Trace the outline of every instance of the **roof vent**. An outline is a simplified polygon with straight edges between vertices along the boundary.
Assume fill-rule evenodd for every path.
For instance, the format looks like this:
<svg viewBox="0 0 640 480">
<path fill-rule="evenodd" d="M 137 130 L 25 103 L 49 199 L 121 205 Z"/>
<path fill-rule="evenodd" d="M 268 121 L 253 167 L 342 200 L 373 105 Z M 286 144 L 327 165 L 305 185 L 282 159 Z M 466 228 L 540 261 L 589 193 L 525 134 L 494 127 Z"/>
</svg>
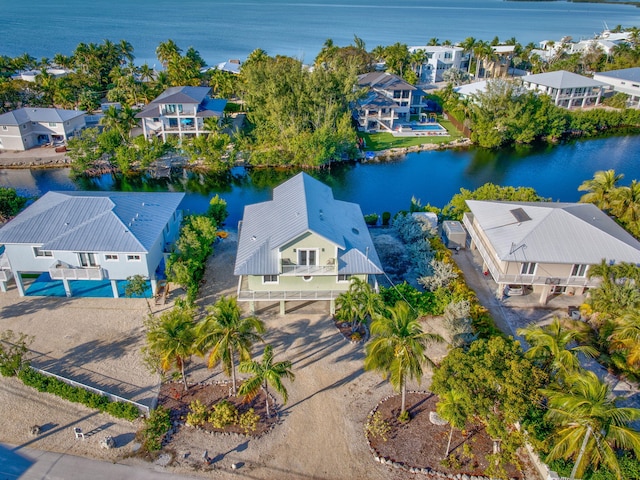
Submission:
<svg viewBox="0 0 640 480">
<path fill-rule="evenodd" d="M 519 223 L 526 221 L 531 220 L 530 216 L 521 208 L 518 208 L 510 210 L 510 212 L 514 217 L 517 221 Z"/>
<path fill-rule="evenodd" d="M 254 234 L 251 238 L 252 241 L 255 241 L 257 238 Z"/>
<path fill-rule="evenodd" d="M 358 229 L 354 227 L 353 229 L 352 227 L 352 231 L 355 235 L 359 235 L 359 233 L 360 233 Z"/>
</svg>

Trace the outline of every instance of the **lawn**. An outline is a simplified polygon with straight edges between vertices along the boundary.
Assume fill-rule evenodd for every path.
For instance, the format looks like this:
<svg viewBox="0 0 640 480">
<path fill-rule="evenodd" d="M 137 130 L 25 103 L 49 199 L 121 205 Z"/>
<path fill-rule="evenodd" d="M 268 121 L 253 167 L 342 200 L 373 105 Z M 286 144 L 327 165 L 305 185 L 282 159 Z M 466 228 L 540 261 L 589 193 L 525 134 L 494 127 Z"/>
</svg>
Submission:
<svg viewBox="0 0 640 480">
<path fill-rule="evenodd" d="M 439 144 L 448 143 L 464 136 L 447 120 L 439 118 L 438 123 L 448 130 L 450 136 L 434 136 L 426 137 L 422 136 L 408 137 L 395 137 L 390 133 L 378 133 L 372 134 L 361 132 L 358 133 L 359 136 L 364 138 L 366 143 L 366 151 L 379 151 L 394 148 L 405 148 L 418 145 L 427 144 Z"/>
</svg>

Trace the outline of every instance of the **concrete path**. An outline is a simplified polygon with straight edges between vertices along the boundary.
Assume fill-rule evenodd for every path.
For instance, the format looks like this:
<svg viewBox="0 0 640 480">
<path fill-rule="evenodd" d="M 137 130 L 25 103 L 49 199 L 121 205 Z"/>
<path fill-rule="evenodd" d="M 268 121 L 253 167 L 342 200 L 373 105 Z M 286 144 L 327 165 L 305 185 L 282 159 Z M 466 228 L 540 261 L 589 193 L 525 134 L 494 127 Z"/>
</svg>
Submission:
<svg viewBox="0 0 640 480">
<path fill-rule="evenodd" d="M 67 480 L 75 478 L 90 478 L 94 480 L 109 480 L 116 479 L 143 480 L 168 479 L 177 480 L 190 480 L 197 477 L 183 476 L 151 469 L 98 461 L 66 454 L 43 451 L 17 447 L 5 444 L 0 444 L 0 479 L 5 480 L 19 479 L 24 480 Z"/>
</svg>

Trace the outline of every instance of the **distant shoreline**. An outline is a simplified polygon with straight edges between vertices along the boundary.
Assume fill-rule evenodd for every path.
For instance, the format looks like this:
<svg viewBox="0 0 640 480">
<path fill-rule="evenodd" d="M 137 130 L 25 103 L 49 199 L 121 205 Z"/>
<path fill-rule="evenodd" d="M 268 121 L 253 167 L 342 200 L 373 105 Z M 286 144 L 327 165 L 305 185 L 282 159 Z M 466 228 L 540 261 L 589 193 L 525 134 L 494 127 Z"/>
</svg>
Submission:
<svg viewBox="0 0 640 480">
<path fill-rule="evenodd" d="M 504 0 L 510 2 L 554 2 L 563 1 L 571 3 L 596 3 L 601 4 L 624 5 L 632 5 L 640 8 L 640 1 L 626 0 L 620 0 L 622 1 L 614 0 Z"/>
</svg>

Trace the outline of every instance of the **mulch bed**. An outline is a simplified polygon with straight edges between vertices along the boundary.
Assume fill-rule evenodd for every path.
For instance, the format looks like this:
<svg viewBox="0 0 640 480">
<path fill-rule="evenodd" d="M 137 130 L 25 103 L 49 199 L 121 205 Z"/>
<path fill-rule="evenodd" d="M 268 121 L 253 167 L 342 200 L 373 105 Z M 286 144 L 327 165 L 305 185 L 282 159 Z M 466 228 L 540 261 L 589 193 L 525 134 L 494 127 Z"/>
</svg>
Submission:
<svg viewBox="0 0 640 480">
<path fill-rule="evenodd" d="M 159 405 L 171 410 L 171 417 L 173 421 L 185 422 L 191 402 L 198 400 L 204 405 L 210 408 L 224 398 L 235 406 L 241 414 L 253 408 L 255 413 L 260 416 L 256 430 L 247 435 L 254 437 L 258 437 L 269 431 L 279 420 L 273 399 L 270 399 L 270 408 L 271 418 L 267 418 L 266 413 L 265 394 L 262 389 L 251 401 L 245 402 L 243 397 L 230 395 L 230 383 L 199 384 L 191 386 L 186 393 L 182 383 L 167 382 L 162 384 L 159 396 Z M 222 429 L 218 428 L 207 422 L 200 428 L 208 432 L 244 434 L 243 428 L 235 425 L 230 425 Z"/>
<path fill-rule="evenodd" d="M 379 404 L 378 409 L 383 419 L 389 423 L 391 430 L 387 435 L 386 443 L 382 438 L 368 436 L 370 444 L 380 457 L 388 458 L 397 463 L 403 464 L 409 467 L 427 468 L 447 474 L 463 474 L 481 476 L 488 466 L 486 455 L 491 454 L 493 450 L 493 442 L 482 426 L 468 426 L 465 438 L 459 430 L 454 429 L 451 446 L 451 454 L 456 456 L 460 464 L 460 469 L 449 468 L 440 464 L 445 454 L 450 429 L 449 425 L 434 425 L 429 418 L 429 413 L 436 410 L 437 395 L 429 393 L 407 393 L 406 401 L 411 417 L 410 422 L 402 423 L 397 420 L 401 405 L 401 395 L 395 395 Z M 528 477 L 510 464 L 506 469 L 510 478 L 524 479 Z M 465 455 L 463 448 L 464 443 L 471 447 L 471 455 Z M 531 467 L 527 458 L 522 458 L 528 472 Z"/>
<path fill-rule="evenodd" d="M 353 337 L 352 336 L 354 333 L 352 329 L 352 324 L 349 322 L 338 321 L 338 320 L 334 318 L 334 325 L 343 336 L 348 341 L 356 343 L 362 341 L 366 341 L 367 337 L 367 331 L 364 324 L 360 324 L 356 330 L 355 333 L 359 335 L 359 338 Z"/>
</svg>

